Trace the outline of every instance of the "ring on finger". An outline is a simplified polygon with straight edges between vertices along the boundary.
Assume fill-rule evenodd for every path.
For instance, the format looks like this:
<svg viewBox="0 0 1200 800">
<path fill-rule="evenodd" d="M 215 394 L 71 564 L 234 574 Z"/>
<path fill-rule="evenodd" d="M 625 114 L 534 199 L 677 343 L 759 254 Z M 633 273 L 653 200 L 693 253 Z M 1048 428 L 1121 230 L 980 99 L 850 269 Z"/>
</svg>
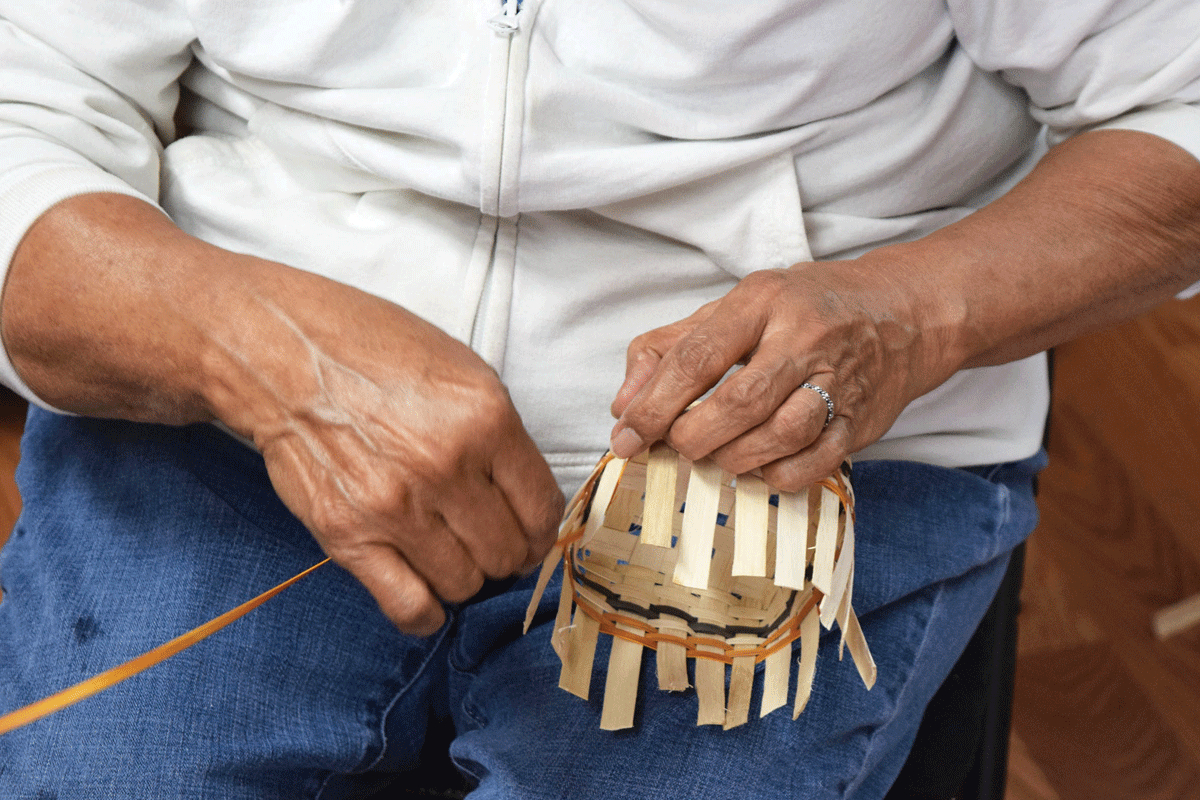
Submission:
<svg viewBox="0 0 1200 800">
<path fill-rule="evenodd" d="M 811 390 L 819 394 L 826 406 L 827 412 L 825 420 L 823 425 L 823 429 L 827 427 L 835 416 L 835 406 L 828 392 L 820 387 L 806 382 L 801 384 L 800 388 Z"/>
</svg>

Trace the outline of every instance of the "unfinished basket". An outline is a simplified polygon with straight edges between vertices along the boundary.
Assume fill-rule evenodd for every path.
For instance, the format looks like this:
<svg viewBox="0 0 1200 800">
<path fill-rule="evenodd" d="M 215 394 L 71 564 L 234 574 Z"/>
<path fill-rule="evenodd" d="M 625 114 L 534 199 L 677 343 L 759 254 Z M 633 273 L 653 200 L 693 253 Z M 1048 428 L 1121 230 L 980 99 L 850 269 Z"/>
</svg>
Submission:
<svg viewBox="0 0 1200 800">
<path fill-rule="evenodd" d="M 814 678 L 820 625 L 830 628 L 835 619 L 868 690 L 877 672 L 851 604 L 854 569 L 853 497 L 848 463 L 832 476 L 799 493 L 774 493 L 755 475 L 731 476 L 709 461 L 690 462 L 662 443 L 627 461 L 607 453 L 569 505 L 555 547 L 546 558 L 524 625 L 527 631 L 543 592 L 561 559 L 565 577 L 551 644 L 562 661 L 560 687 L 587 700 L 599 633 L 612 635 L 600 727 L 610 730 L 632 727 L 643 648 L 655 649 L 659 689 L 675 691 L 690 687 L 686 659 L 693 658 L 699 725 L 718 724 L 730 729 L 748 720 L 756 663 L 765 662 L 760 717 L 786 704 L 792 670 L 791 643 L 801 640 L 793 719 L 806 705 Z M 730 669 L 728 699 L 725 694 L 727 665 Z"/>
</svg>

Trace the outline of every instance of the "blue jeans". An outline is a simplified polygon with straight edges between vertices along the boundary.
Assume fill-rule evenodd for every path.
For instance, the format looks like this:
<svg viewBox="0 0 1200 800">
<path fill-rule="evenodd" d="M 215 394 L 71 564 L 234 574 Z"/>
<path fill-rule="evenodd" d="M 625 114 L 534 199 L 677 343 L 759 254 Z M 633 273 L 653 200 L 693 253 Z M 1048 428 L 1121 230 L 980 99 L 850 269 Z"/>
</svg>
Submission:
<svg viewBox="0 0 1200 800">
<path fill-rule="evenodd" d="M 549 644 L 556 591 L 549 591 L 530 635 L 519 631 L 533 579 L 490 587 L 479 598 L 452 610 L 445 628 L 424 640 L 398 634 L 351 575 L 330 564 L 239 622 L 148 672 L 0 739 L 0 796 L 7 799 L 336 798 L 359 796 L 375 783 L 400 776 L 416 762 L 430 718 L 451 717 L 458 734 L 450 750 L 458 766 L 480 782 L 472 798 L 881 798 L 900 769 L 926 703 L 965 644 L 995 591 L 1011 549 L 1031 531 L 1036 517 L 1030 483 L 1042 459 L 963 471 L 895 461 L 855 464 L 858 523 L 855 605 L 880 671 L 876 688 L 866 692 L 850 659 L 838 662 L 836 632 L 823 639 L 812 700 L 797 722 L 785 708 L 731 731 L 695 726 L 695 695 L 659 691 L 647 658 L 635 729 L 614 733 L 599 730 L 600 669 L 590 703 L 557 689 L 559 663 Z M 26 508 L 0 560 L 0 711 L 16 708 L 126 660 L 223 612 L 322 558 L 315 541 L 275 497 L 259 456 L 207 425 L 176 428 L 62 417 L 35 410 L 30 414 L 18 477 Z"/>
</svg>

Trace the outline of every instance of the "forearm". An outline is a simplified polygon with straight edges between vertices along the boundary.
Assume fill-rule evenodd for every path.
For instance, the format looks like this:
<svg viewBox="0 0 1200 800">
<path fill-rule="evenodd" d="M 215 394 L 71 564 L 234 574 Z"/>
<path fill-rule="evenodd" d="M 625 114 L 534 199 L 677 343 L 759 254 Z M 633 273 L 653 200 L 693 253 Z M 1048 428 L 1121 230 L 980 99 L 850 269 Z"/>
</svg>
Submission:
<svg viewBox="0 0 1200 800">
<path fill-rule="evenodd" d="M 539 561 L 552 544 L 562 506 L 561 494 L 494 371 L 459 342 L 398 306 L 343 284 L 275 262 L 228 252 L 185 235 L 150 205 L 119 195 L 92 195 L 60 203 L 40 219 L 22 243 L 10 273 L 3 304 L 3 331 L 12 360 L 36 394 L 60 408 L 87 414 L 172 423 L 216 418 L 256 443 L 278 494 L 333 558 L 361 579 L 396 625 L 411 632 L 432 633 L 444 619 L 438 600 L 464 602 L 489 577 L 500 578 Z"/>
<path fill-rule="evenodd" d="M 76 196 L 53 207 L 32 226 L 16 251 L 5 287 L 0 315 L 4 342 L 17 370 L 36 395 L 52 405 L 73 412 L 146 421 L 180 423 L 211 418 L 203 400 L 201 368 L 206 326 L 221 316 L 213 255 L 222 252 L 183 233 L 155 208 L 135 198 L 110 193 Z"/>
<path fill-rule="evenodd" d="M 1155 136 L 1122 131 L 1099 131 L 1079 136 L 1054 149 L 1025 180 L 997 202 L 921 240 L 877 249 L 856 260 L 798 264 L 787 270 L 752 273 L 728 295 L 686 319 L 637 337 L 628 352 L 626 378 L 614 402 L 613 450 L 625 458 L 663 437 L 688 458 L 710 457 L 735 474 L 758 468 L 771 485 L 787 489 L 803 487 L 831 472 L 843 458 L 880 439 L 910 402 L 937 387 L 960 369 L 1014 360 L 1145 310 L 1200 278 L 1200 164 L 1189 153 Z M 805 386 L 819 387 L 834 400 L 835 414 L 830 419 L 825 401 Z M 684 415 L 682 410 L 720 381 L 713 393 Z"/>
<path fill-rule="evenodd" d="M 36 395 L 57 408 L 82 414 L 170 424 L 218 419 L 262 446 L 279 426 L 279 417 L 307 404 L 322 405 L 340 371 L 356 374 L 418 369 L 432 379 L 439 377 L 427 362 L 436 362 L 448 346 L 490 390 L 504 392 L 493 372 L 464 347 L 400 307 L 350 287 L 281 263 L 228 251 L 186 234 L 155 208 L 135 198 L 113 194 L 80 195 L 56 205 L 36 222 L 19 246 L 8 275 L 0 316 L 5 345 L 18 372 Z"/>
<path fill-rule="evenodd" d="M 1026 356 L 1145 311 L 1200 279 L 1200 162 L 1173 144 L 1149 134 L 1106 129 L 1078 136 L 1053 149 L 1027 178 L 1005 196 L 963 220 L 917 242 L 880 249 L 862 260 L 887 270 L 902 269 L 915 283 L 915 289 L 948 369 L 996 364 Z"/>
</svg>

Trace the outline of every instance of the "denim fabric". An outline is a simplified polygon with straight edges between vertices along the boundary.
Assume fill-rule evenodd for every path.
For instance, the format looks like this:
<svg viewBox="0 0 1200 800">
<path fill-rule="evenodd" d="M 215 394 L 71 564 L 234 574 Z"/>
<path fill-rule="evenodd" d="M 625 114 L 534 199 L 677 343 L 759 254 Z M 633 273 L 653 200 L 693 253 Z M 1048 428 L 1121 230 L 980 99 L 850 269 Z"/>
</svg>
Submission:
<svg viewBox="0 0 1200 800">
<path fill-rule="evenodd" d="M 549 645 L 556 590 L 549 591 L 531 634 L 519 635 L 534 577 L 497 587 L 451 612 L 446 626 L 434 637 L 418 639 L 397 634 L 352 576 L 330 564 L 239 622 L 138 677 L 0 739 L 0 797 L 17 799 L 148 798 L 337 798 L 358 796 L 415 764 L 431 716 L 451 715 L 459 733 L 451 751 L 459 766 L 480 781 L 472 798 L 880 798 L 897 774 L 926 703 L 965 644 L 999 583 L 1009 552 L 1033 527 L 1035 515 L 1030 484 L 1042 459 L 966 471 L 899 462 L 866 462 L 855 465 L 858 528 L 855 604 L 880 671 L 875 690 L 865 691 L 849 658 L 838 662 L 836 632 L 824 636 L 812 701 L 797 722 L 786 708 L 732 731 L 696 727 L 694 694 L 659 692 L 647 658 L 635 730 L 609 734 L 598 729 L 602 674 L 598 669 L 590 703 L 557 689 L 558 662 Z M 259 456 L 207 425 L 176 428 L 62 417 L 35 410 L 30 413 L 18 478 L 27 507 L 0 559 L 0 711 L 16 708 L 131 658 L 227 610 L 322 558 L 314 540 L 275 498 Z"/>
</svg>

